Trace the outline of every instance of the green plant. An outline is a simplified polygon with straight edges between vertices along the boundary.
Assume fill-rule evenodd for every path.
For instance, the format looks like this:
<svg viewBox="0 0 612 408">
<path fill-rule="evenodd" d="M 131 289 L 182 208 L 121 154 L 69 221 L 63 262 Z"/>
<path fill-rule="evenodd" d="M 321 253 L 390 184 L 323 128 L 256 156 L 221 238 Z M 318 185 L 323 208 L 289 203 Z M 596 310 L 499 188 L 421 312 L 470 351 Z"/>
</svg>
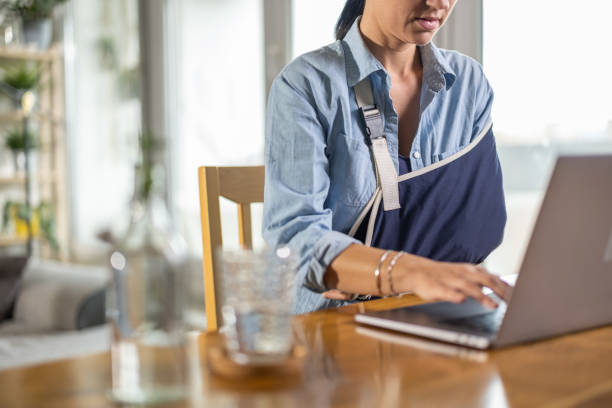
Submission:
<svg viewBox="0 0 612 408">
<path fill-rule="evenodd" d="M 59 250 L 59 244 L 57 239 L 56 228 L 55 213 L 53 205 L 47 202 L 43 201 L 37 207 L 30 210 L 26 204 L 21 202 L 6 201 L 4 204 L 2 218 L 2 229 L 6 230 L 10 222 L 11 216 L 11 212 L 14 208 L 16 218 L 31 225 L 37 235 L 35 224 L 37 220 L 41 237 L 55 250 Z"/>
<path fill-rule="evenodd" d="M 101 36 L 96 42 L 96 48 L 98 55 L 100 66 L 107 70 L 111 70 L 116 68 L 118 64 L 118 59 L 116 47 L 115 42 L 112 37 L 108 36 Z"/>
<path fill-rule="evenodd" d="M 23 64 L 14 65 L 9 67 L 4 70 L 3 81 L 7 84 L 16 89 L 27 91 L 35 88 L 39 81 L 40 77 L 40 68 L 38 64 L 31 64 L 21 63 Z"/>
<path fill-rule="evenodd" d="M 3 208 L 2 225 L 2 230 L 6 230 L 8 226 L 10 219 L 10 211 L 13 205 L 13 202 L 9 201 L 5 201 Z"/>
<path fill-rule="evenodd" d="M 12 209 L 14 208 L 16 217 L 19 219 L 27 222 L 29 219 L 29 212 L 27 207 L 25 203 L 14 202 L 9 200 L 4 203 L 3 212 L 3 217 L 2 228 L 4 231 L 8 227 L 10 220 L 10 214 Z"/>
<path fill-rule="evenodd" d="M 153 173 L 156 156 L 161 150 L 163 146 L 163 140 L 154 136 L 152 132 L 144 131 L 139 134 L 139 162 L 137 165 L 137 179 L 140 182 L 138 188 L 137 194 L 140 199 L 145 200 L 149 198 L 153 185 Z"/>
<path fill-rule="evenodd" d="M 135 67 L 127 68 L 120 71 L 117 80 L 119 94 L 122 99 L 131 99 L 136 98 L 140 95 L 141 89 L 141 75 L 140 66 Z"/>
<path fill-rule="evenodd" d="M 0 3 L 0 10 L 18 16 L 25 22 L 31 22 L 51 17 L 53 10 L 56 6 L 65 2 L 67 0 L 5 0 Z"/>
<path fill-rule="evenodd" d="M 37 209 L 39 217 L 40 228 L 42 237 L 48 242 L 52 249 L 57 250 L 59 249 L 59 244 L 56 237 L 56 229 L 55 214 L 54 207 L 49 203 L 43 201 L 39 205 Z"/>
<path fill-rule="evenodd" d="M 6 134 L 5 139 L 5 144 L 7 148 L 14 152 L 25 150 L 25 146 L 26 140 L 24 134 L 22 130 L 18 128 L 13 128 Z M 31 148 L 36 147 L 37 144 L 35 135 L 28 131 L 27 134 L 27 138 L 29 143 L 28 147 Z"/>
</svg>

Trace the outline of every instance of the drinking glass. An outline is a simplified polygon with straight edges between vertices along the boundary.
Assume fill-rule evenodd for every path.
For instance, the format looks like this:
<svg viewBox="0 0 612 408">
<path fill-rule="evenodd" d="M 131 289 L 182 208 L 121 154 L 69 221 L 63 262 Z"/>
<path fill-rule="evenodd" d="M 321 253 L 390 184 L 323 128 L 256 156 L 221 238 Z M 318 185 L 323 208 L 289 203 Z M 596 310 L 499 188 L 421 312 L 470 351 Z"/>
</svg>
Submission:
<svg viewBox="0 0 612 408">
<path fill-rule="evenodd" d="M 295 294 L 294 284 L 297 265 L 296 258 L 288 248 L 281 248 L 275 251 L 265 250 L 255 252 L 243 250 L 235 251 L 220 251 L 221 267 L 220 279 L 222 283 L 222 315 L 224 323 L 222 330 L 225 336 L 227 349 L 231 358 L 236 362 L 242 364 L 263 364 L 276 363 L 286 358 L 291 351 L 293 343 L 291 320 Z"/>
</svg>

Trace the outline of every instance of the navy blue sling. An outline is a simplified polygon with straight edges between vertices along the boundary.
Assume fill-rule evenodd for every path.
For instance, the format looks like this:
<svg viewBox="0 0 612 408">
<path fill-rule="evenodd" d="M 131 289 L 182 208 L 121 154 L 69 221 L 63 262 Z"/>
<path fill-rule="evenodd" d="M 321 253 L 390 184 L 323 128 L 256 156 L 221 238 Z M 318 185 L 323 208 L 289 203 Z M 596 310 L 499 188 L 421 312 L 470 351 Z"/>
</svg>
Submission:
<svg viewBox="0 0 612 408">
<path fill-rule="evenodd" d="M 501 243 L 506 221 L 506 214 L 501 171 L 492 130 L 490 124 L 471 143 L 450 157 L 411 173 L 409 161 L 400 157 L 400 174 L 397 178 L 398 183 L 400 208 L 383 211 L 380 206 L 382 195 L 380 187 L 368 204 L 351 230 L 351 234 L 367 245 L 390 250 L 402 251 L 440 261 L 480 263 Z"/>
</svg>

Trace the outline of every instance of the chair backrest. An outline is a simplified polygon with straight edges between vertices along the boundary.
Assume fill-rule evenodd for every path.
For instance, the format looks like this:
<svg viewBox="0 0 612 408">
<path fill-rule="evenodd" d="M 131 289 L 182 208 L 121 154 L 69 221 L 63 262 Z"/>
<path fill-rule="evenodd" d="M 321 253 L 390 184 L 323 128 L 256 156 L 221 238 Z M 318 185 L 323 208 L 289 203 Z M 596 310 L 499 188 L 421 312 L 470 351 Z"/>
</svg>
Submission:
<svg viewBox="0 0 612 408">
<path fill-rule="evenodd" d="M 222 247 L 222 234 L 219 198 L 223 197 L 236 203 L 238 208 L 239 243 L 243 249 L 252 249 L 251 203 L 263 202 L 264 194 L 264 179 L 265 175 L 264 166 L 234 167 L 216 167 L 202 166 L 198 170 L 201 220 L 203 247 L 203 267 L 207 331 L 216 331 L 221 324 L 220 303 L 220 289 L 218 283 L 219 279 L 215 279 L 215 273 L 218 268 L 218 262 L 216 262 L 216 249 Z"/>
</svg>

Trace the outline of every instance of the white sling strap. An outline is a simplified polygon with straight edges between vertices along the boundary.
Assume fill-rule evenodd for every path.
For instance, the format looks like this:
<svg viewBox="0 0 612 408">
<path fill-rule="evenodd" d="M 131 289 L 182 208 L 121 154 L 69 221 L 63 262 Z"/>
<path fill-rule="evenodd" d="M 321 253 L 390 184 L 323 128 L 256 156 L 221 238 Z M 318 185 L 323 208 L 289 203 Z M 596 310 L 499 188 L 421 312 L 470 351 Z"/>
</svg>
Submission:
<svg viewBox="0 0 612 408">
<path fill-rule="evenodd" d="M 357 102 L 364 120 L 372 151 L 374 158 L 377 175 L 377 180 L 382 192 L 384 212 L 400 208 L 399 195 L 398 179 L 396 170 L 387 146 L 383 123 L 381 114 L 374 103 L 371 85 L 368 77 L 367 77 L 354 86 L 354 90 Z"/>
</svg>

